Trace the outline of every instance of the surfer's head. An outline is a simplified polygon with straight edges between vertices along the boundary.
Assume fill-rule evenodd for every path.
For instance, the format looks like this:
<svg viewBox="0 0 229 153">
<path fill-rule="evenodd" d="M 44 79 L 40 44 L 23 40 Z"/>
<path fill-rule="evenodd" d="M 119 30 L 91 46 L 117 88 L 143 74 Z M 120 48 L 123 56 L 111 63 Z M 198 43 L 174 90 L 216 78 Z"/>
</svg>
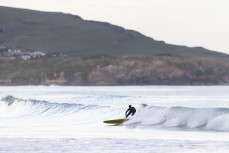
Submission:
<svg viewBox="0 0 229 153">
<path fill-rule="evenodd" d="M 129 105 L 129 109 L 130 108 L 133 106 Z"/>
</svg>

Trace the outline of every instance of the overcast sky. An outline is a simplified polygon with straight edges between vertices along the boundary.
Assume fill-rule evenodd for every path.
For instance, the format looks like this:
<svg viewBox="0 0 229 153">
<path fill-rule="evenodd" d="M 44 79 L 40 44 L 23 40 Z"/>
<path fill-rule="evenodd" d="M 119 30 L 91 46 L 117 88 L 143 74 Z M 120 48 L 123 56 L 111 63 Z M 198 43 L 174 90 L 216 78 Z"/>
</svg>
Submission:
<svg viewBox="0 0 229 153">
<path fill-rule="evenodd" d="M 190 46 L 201 46 L 213 50 L 229 53 L 229 0 L 0 0 L 0 6 L 7 6 L 32 9 L 46 11 L 55 11 L 75 14 L 80 16 L 84 19 L 109 22 L 113 24 L 121 26 L 127 29 L 130 29 L 138 31 L 157 40 L 162 40 L 168 43 Z"/>
</svg>

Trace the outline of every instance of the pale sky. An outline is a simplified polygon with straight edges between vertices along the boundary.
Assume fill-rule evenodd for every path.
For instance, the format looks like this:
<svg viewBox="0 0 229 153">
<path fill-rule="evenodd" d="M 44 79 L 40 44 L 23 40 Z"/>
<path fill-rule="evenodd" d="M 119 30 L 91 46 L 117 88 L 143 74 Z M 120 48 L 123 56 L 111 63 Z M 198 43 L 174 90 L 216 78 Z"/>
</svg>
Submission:
<svg viewBox="0 0 229 153">
<path fill-rule="evenodd" d="M 201 46 L 212 50 L 229 53 L 229 0 L 0 0 L 0 5 L 13 7 L 33 9 L 37 10 L 61 12 L 69 13 L 81 16 L 83 19 L 101 21 L 109 22 L 109 23 L 121 26 L 127 29 L 130 29 L 138 31 L 157 40 L 162 40 L 168 43 L 189 46 L 193 47 L 196 46 Z"/>
</svg>

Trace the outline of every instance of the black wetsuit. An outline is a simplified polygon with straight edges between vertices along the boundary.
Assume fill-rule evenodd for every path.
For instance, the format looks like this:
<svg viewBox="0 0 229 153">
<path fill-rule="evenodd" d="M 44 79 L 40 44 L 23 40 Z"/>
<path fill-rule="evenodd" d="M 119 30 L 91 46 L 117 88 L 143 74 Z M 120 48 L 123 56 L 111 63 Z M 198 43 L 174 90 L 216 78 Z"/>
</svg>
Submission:
<svg viewBox="0 0 229 153">
<path fill-rule="evenodd" d="M 135 114 L 136 110 L 134 107 L 129 107 L 125 114 L 126 115 L 126 119 L 130 114 L 133 116 Z"/>
</svg>

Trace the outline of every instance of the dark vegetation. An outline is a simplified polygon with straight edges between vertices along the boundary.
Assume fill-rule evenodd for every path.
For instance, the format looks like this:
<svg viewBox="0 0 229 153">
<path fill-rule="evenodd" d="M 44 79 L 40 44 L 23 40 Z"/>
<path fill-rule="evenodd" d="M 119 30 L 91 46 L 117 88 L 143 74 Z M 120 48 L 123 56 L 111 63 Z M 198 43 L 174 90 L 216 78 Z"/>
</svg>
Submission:
<svg viewBox="0 0 229 153">
<path fill-rule="evenodd" d="M 226 54 L 210 51 L 201 47 L 195 47 L 193 48 L 182 46 L 167 44 L 162 41 L 158 41 L 143 35 L 140 33 L 132 30 L 128 30 L 108 23 L 84 20 L 78 16 L 69 14 L 65 14 L 57 12 L 43 12 L 31 10 L 12 8 L 4 7 L 0 7 L 0 46 L 4 46 L 7 48 L 15 48 L 23 50 L 39 50 L 47 53 L 56 52 L 62 52 L 63 54 L 79 56 L 121 56 L 155 56 L 162 55 L 180 57 L 198 57 L 228 60 L 229 56 Z"/>
</svg>

